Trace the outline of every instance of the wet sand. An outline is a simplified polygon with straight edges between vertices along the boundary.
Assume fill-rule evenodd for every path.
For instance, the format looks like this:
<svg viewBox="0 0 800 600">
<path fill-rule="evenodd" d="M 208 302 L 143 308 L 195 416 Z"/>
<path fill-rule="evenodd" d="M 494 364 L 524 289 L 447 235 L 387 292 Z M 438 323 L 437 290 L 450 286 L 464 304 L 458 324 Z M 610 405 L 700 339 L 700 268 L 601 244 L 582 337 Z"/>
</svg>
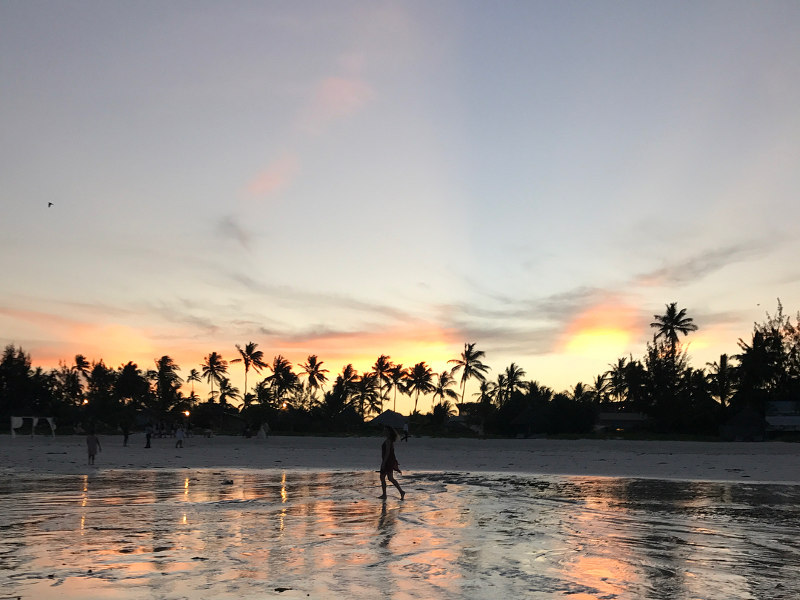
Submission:
<svg viewBox="0 0 800 600">
<path fill-rule="evenodd" d="M 589 600 L 792 599 L 800 597 L 797 567 L 800 562 L 800 485 L 488 473 L 470 475 L 432 471 L 411 473 L 401 478 L 408 495 L 403 502 L 393 492 L 385 502 L 378 499 L 378 477 L 374 471 L 341 471 L 201 469 L 98 470 L 90 474 L 7 474 L 0 481 L 0 588 L 4 597 L 44 600 L 147 600 L 303 598 L 326 600 L 331 598 L 456 599 L 516 598 Z"/>
<path fill-rule="evenodd" d="M 242 437 L 191 437 L 177 450 L 173 438 L 155 439 L 148 450 L 138 434 L 123 448 L 121 436 L 103 436 L 96 465 L 88 466 L 84 437 L 15 437 L 0 435 L 0 597 L 47 600 L 146 600 L 300 598 L 521 598 L 590 600 L 629 599 L 784 599 L 800 597 L 796 568 L 800 563 L 800 444 L 770 443 L 751 444 L 577 440 L 495 440 L 415 438 L 396 444 L 407 498 L 402 502 L 391 487 L 387 501 L 378 500 L 380 438 Z"/>
<path fill-rule="evenodd" d="M 755 443 L 630 441 L 618 440 L 550 440 L 542 439 L 498 440 L 425 438 L 411 437 L 409 442 L 397 442 L 397 452 L 401 467 L 405 472 L 448 471 L 463 473 L 495 472 L 720 481 L 800 482 L 800 444 L 776 442 Z M 208 468 L 264 469 L 269 468 L 343 471 L 376 469 L 379 463 L 381 438 L 375 437 L 308 437 L 274 436 L 264 439 L 220 436 L 209 438 L 193 436 L 187 439 L 183 449 L 174 449 L 175 439 L 153 439 L 152 448 L 144 449 L 144 435 L 131 436 L 128 447 L 122 447 L 122 436 L 101 436 L 102 449 L 93 468 L 87 465 L 85 439 L 80 436 L 38 437 L 0 435 L 0 473 L 42 473 L 83 474 L 105 469 Z"/>
</svg>

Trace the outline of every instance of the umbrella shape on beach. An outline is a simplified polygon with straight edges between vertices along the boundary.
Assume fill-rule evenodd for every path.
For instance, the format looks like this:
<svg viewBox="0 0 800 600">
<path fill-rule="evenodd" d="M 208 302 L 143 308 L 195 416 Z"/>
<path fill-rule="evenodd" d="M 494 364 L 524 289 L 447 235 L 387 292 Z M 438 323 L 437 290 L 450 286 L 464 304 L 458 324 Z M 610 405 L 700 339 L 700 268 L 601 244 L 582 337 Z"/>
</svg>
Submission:
<svg viewBox="0 0 800 600">
<path fill-rule="evenodd" d="M 387 426 L 394 428 L 401 428 L 407 423 L 407 417 L 406 417 L 399 413 L 391 410 L 386 410 L 368 423 L 375 425 Z"/>
</svg>

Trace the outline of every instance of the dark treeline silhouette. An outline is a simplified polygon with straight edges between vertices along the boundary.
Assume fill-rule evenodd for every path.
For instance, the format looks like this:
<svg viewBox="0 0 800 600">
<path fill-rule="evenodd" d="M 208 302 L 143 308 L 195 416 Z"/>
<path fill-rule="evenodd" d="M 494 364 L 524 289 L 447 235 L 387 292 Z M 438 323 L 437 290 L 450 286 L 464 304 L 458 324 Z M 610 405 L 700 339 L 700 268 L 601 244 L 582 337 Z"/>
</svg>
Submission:
<svg viewBox="0 0 800 600">
<path fill-rule="evenodd" d="M 178 365 L 168 355 L 154 360 L 153 369 L 145 370 L 132 362 L 111 369 L 100 360 L 91 363 L 82 355 L 76 355 L 73 362 L 48 371 L 32 365 L 31 356 L 13 345 L 6 346 L 0 361 L 0 418 L 7 424 L 10 416 L 55 416 L 59 432 L 66 433 L 82 428 L 108 432 L 141 429 L 148 423 L 182 424 L 234 433 L 255 432 L 265 423 L 274 431 L 301 433 L 356 433 L 364 430 L 366 421 L 386 408 L 396 409 L 398 394 L 414 400 L 410 421 L 414 433 L 448 433 L 514 436 L 538 434 L 588 434 L 595 431 L 600 415 L 640 415 L 639 427 L 658 434 L 716 435 L 724 424 L 736 418 L 762 423 L 772 402 L 796 402 L 800 397 L 800 314 L 793 324 L 778 300 L 777 312 L 754 326 L 750 340 L 738 340 L 739 352 L 699 368 L 692 367 L 682 340 L 698 327 L 674 302 L 650 324 L 655 333 L 641 358 L 620 357 L 588 385 L 578 382 L 570 391 L 558 392 L 527 378 L 524 370 L 513 363 L 491 380 L 484 353 L 468 342 L 460 356 L 448 362 L 450 369 L 436 374 L 424 361 L 408 367 L 393 363 L 388 355 L 381 355 L 370 370 L 359 374 L 350 363 L 330 383 L 328 370 L 315 354 L 296 367 L 279 354 L 269 364 L 255 342 L 235 346 L 238 356 L 229 362 L 242 365 L 244 393 L 231 383 L 230 363 L 213 351 L 183 379 Z M 201 400 L 194 391 L 194 384 L 203 380 L 209 384 L 209 395 Z M 431 400 L 430 411 L 420 413 L 420 399 Z M 471 379 L 479 388 L 470 398 L 466 394 Z M 248 390 L 248 376 L 265 374 Z"/>
</svg>

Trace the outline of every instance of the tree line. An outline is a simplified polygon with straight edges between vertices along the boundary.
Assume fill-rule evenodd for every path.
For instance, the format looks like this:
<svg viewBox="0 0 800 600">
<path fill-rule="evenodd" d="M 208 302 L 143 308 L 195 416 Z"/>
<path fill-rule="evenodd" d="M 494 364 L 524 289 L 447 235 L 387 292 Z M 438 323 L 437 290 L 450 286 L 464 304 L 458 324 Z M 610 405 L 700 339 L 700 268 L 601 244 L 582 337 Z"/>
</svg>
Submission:
<svg viewBox="0 0 800 600">
<path fill-rule="evenodd" d="M 669 434 L 714 434 L 727 419 L 746 410 L 761 419 L 772 401 L 800 401 L 800 314 L 792 323 L 779 301 L 776 313 L 755 324 L 749 341 L 738 340 L 739 351 L 699 368 L 693 367 L 682 339 L 698 329 L 693 319 L 673 302 L 651 322 L 654 333 L 641 358 L 620 357 L 588 385 L 580 382 L 562 393 L 527 378 L 526 372 L 514 362 L 492 378 L 483 353 L 475 343 L 466 343 L 460 355 L 448 362 L 448 368 L 437 374 L 425 361 L 407 367 L 382 354 L 368 372 L 358 373 L 350 363 L 330 381 L 328 370 L 315 354 L 296 366 L 279 354 L 269 363 L 256 343 L 236 344 L 236 357 L 229 361 L 213 351 L 183 379 L 176 361 L 166 355 L 154 360 L 154 368 L 145 370 L 132 362 L 111 369 L 101 360 L 90 363 L 82 354 L 52 370 L 33 367 L 30 355 L 11 344 L 4 349 L 0 363 L 0 416 L 55 416 L 61 432 L 79 424 L 105 431 L 143 426 L 147 422 L 179 422 L 189 417 L 193 426 L 231 431 L 256 429 L 266 422 L 274 430 L 301 432 L 358 432 L 371 417 L 388 408 L 396 408 L 398 394 L 410 397 L 415 405 L 410 418 L 417 431 L 443 432 L 460 412 L 459 427 L 491 435 L 591 433 L 600 412 L 634 412 L 646 415 L 649 430 Z M 240 364 L 244 374 L 244 393 L 231 382 L 232 364 Z M 206 399 L 195 394 L 194 384 L 203 381 L 210 386 Z M 478 392 L 465 396 L 469 380 L 477 382 Z M 424 414 L 420 411 L 420 400 L 430 400 L 430 409 Z M 252 375 L 258 380 L 248 387 Z"/>
</svg>

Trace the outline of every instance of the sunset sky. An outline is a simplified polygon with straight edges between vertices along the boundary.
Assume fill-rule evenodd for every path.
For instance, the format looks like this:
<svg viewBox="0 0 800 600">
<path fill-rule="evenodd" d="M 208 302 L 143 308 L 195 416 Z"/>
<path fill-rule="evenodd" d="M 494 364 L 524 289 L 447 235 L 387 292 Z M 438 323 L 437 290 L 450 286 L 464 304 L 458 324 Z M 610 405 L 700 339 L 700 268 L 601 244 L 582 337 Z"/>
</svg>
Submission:
<svg viewBox="0 0 800 600">
<path fill-rule="evenodd" d="M 800 309 L 800 3 L 796 2 L 491 2 L 429 0 L 396 2 L 1 2 L 0 16 L 0 344 L 22 346 L 37 366 L 52 367 L 80 353 L 115 367 L 131 359 L 145 370 L 167 353 L 187 372 L 212 351 L 235 359 L 235 345 L 255 341 L 269 359 L 280 353 L 296 364 L 316 353 L 334 376 L 348 361 L 363 371 L 382 353 L 406 365 L 425 360 L 438 372 L 471 341 L 484 351 L 492 379 L 514 361 L 533 379 L 560 391 L 593 379 L 620 356 L 642 357 L 654 315 L 676 301 L 700 328 L 687 339 L 694 367 L 738 351 L 737 342 L 782 301 L 790 315 Z M 242 387 L 241 365 L 231 365 L 231 380 Z"/>
</svg>

